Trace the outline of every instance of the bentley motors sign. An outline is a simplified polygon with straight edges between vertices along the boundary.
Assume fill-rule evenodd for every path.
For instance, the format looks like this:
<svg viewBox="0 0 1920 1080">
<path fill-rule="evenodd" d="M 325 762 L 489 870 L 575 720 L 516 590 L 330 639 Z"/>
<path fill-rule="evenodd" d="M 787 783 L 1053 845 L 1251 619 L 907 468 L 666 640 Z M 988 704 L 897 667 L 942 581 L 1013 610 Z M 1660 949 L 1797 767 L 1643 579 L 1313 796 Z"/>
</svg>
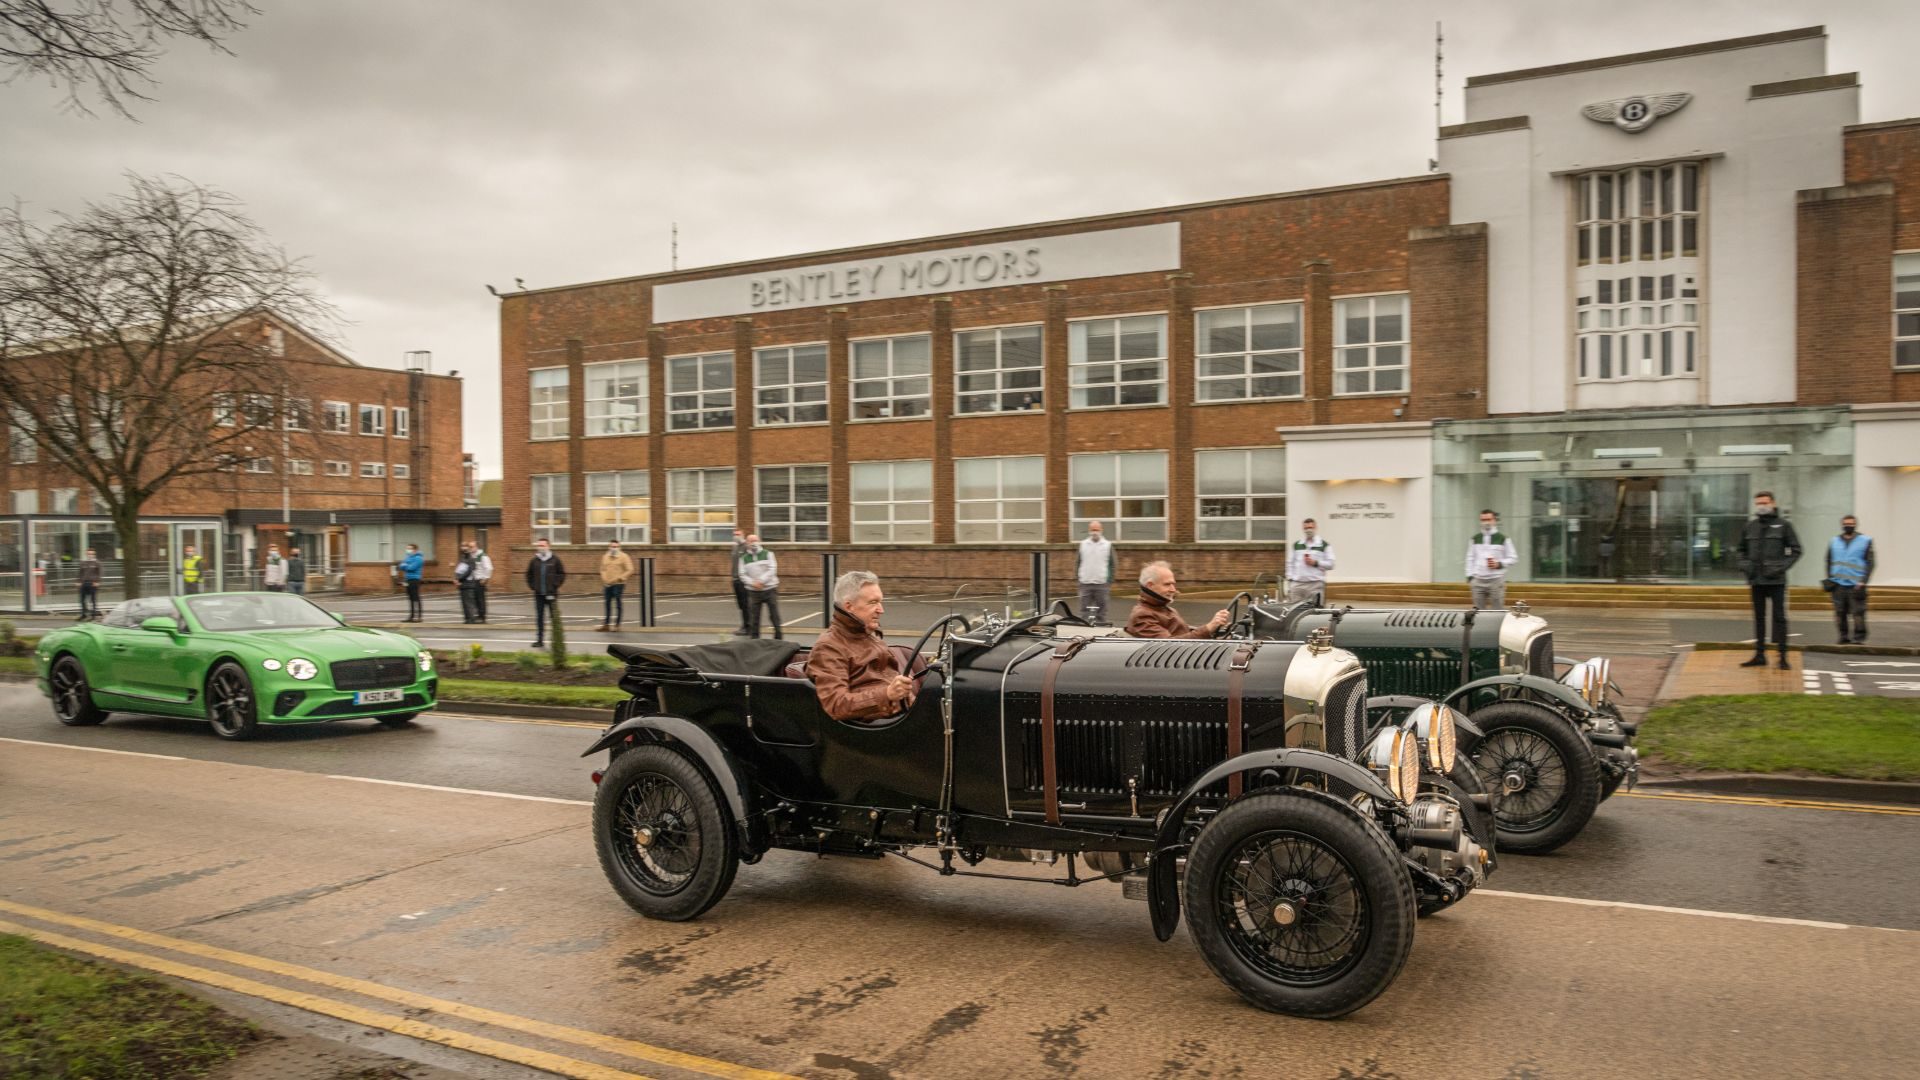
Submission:
<svg viewBox="0 0 1920 1080">
<path fill-rule="evenodd" d="M 653 290 L 653 322 L 660 323 L 946 293 L 976 289 L 1178 269 L 1180 265 L 1180 227 L 1177 222 L 1090 232 L 1058 235 L 993 244 L 893 255 L 661 285 Z"/>
</svg>

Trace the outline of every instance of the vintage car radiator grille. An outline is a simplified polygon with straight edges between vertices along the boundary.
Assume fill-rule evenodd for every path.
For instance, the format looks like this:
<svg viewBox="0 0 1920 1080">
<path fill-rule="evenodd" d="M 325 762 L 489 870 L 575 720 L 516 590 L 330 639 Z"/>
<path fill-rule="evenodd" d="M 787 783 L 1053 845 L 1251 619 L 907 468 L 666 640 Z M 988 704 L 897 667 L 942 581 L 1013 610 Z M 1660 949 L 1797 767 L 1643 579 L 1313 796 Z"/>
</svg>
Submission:
<svg viewBox="0 0 1920 1080">
<path fill-rule="evenodd" d="M 415 681 L 417 660 L 413 657 L 379 657 L 336 662 L 330 665 L 331 680 L 337 690 L 359 690 L 393 688 L 411 685 Z"/>
<path fill-rule="evenodd" d="M 1527 673 L 1550 678 L 1554 677 L 1554 648 L 1553 635 L 1550 631 L 1538 635 L 1528 644 L 1527 655 Z"/>
<path fill-rule="evenodd" d="M 1385 626 L 1400 628 L 1454 628 L 1460 625 L 1461 615 L 1458 611 L 1412 609 L 1396 611 L 1388 615 L 1385 620 Z"/>
<path fill-rule="evenodd" d="M 1137 720 L 1142 745 L 1139 796 L 1178 796 L 1198 775 L 1226 758 L 1226 726 L 1219 701 L 1198 702 L 1154 702 L 1151 717 Z M 1059 783 L 1063 798 L 1076 799 L 1081 795 L 1126 797 L 1129 768 L 1127 720 L 1111 716 L 1113 702 L 1105 701 L 1105 716 L 1058 716 L 1068 710 L 1057 707 L 1056 732 Z M 1041 792 L 1044 783 L 1041 726 L 1037 716 L 1022 717 L 1022 786 L 1029 792 Z M 1245 721 L 1249 729 L 1279 718 L 1284 705 L 1276 702 L 1248 702 Z"/>
<path fill-rule="evenodd" d="M 1376 659 L 1368 655 L 1365 664 L 1376 693 L 1406 694 L 1439 699 L 1463 683 L 1457 650 L 1432 650 L 1439 655 L 1415 658 L 1397 657 Z"/>
<path fill-rule="evenodd" d="M 1343 680 L 1334 687 L 1325 706 L 1327 751 L 1348 760 L 1358 760 L 1362 755 L 1366 733 L 1365 702 L 1369 694 L 1367 674 L 1361 673 Z"/>
</svg>

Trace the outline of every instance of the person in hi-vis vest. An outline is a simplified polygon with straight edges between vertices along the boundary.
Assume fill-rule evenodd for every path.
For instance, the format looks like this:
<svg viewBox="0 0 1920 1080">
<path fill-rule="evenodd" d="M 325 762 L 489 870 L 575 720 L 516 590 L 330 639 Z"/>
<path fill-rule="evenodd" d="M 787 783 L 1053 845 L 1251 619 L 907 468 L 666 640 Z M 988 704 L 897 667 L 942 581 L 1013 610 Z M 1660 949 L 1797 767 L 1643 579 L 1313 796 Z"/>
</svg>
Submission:
<svg viewBox="0 0 1920 1080">
<path fill-rule="evenodd" d="M 203 557 L 197 554 L 195 545 L 185 545 L 180 571 L 183 590 L 187 595 L 201 593 L 204 562 Z"/>
</svg>

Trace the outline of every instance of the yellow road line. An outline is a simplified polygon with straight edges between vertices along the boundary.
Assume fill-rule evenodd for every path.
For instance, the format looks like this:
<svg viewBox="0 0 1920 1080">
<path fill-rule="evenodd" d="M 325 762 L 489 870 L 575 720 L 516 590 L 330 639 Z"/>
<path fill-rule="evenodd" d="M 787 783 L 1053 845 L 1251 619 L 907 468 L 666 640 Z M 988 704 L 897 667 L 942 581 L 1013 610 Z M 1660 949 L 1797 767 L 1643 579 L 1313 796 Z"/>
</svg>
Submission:
<svg viewBox="0 0 1920 1080">
<path fill-rule="evenodd" d="M 328 1016 L 362 1026 L 386 1030 L 409 1037 L 582 1080 L 650 1080 L 644 1076 L 564 1056 L 423 1023 L 396 1015 L 383 1013 L 317 995 L 286 989 L 236 976 L 123 949 L 0 921 L 0 931 L 30 938 L 41 943 Z"/>
<path fill-rule="evenodd" d="M 0 899 L 0 911 L 266 972 L 417 1009 L 423 1009 L 728 1080 L 796 1080 L 788 1075 L 697 1056 L 640 1042 L 433 997 L 364 980 L 158 934 Z"/>
<path fill-rule="evenodd" d="M 1704 803 L 1761 806 L 1783 808 L 1920 817 L 1920 807 L 1877 804 L 1848 803 L 1818 800 L 1735 795 L 1653 792 L 1618 792 L 1621 797 Z"/>
<path fill-rule="evenodd" d="M 436 711 L 422 714 L 422 719 L 440 718 L 465 719 L 533 725 L 573 727 L 597 730 L 603 730 L 609 725 L 600 722 L 554 719 L 546 718 L 513 717 L 457 712 L 440 712 Z"/>
</svg>

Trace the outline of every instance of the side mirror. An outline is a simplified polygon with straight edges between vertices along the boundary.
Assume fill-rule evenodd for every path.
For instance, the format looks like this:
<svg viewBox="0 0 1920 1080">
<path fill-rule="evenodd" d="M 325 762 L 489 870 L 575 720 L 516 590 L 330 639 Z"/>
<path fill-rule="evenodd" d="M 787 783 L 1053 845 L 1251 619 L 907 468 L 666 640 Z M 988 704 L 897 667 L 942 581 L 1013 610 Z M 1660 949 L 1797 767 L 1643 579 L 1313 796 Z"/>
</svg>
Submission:
<svg viewBox="0 0 1920 1080">
<path fill-rule="evenodd" d="M 157 616 L 144 619 L 140 625 L 142 630 L 175 634 L 179 633 L 179 624 L 173 617 Z"/>
</svg>

